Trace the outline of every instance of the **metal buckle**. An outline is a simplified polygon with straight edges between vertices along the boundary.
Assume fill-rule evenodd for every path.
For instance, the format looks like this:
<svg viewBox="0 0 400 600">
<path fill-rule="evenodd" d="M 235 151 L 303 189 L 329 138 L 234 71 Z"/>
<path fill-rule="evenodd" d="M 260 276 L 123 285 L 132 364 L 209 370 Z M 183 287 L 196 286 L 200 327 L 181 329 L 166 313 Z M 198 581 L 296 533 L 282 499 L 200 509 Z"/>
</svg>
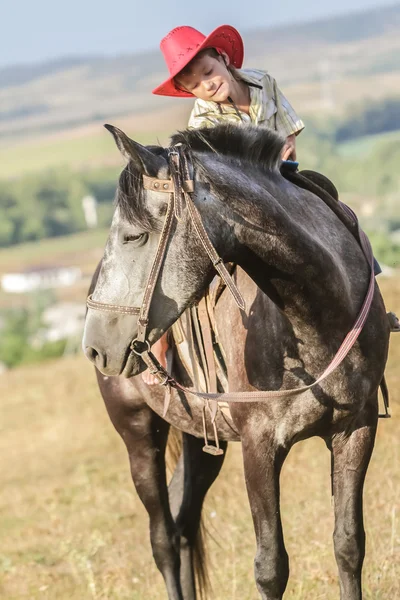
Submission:
<svg viewBox="0 0 400 600">
<path fill-rule="evenodd" d="M 163 386 L 168 384 L 169 379 L 169 375 L 165 373 L 164 378 L 162 381 L 159 377 L 159 385 Z M 156 373 L 162 373 L 161 371 L 157 371 Z"/>
<path fill-rule="evenodd" d="M 131 343 L 130 346 L 131 351 L 135 354 L 135 355 L 140 356 L 145 352 L 150 352 L 150 345 L 147 339 L 142 342 L 138 341 L 136 337 Z M 147 346 L 141 351 L 136 350 L 134 347 L 135 344 L 146 344 Z"/>
</svg>

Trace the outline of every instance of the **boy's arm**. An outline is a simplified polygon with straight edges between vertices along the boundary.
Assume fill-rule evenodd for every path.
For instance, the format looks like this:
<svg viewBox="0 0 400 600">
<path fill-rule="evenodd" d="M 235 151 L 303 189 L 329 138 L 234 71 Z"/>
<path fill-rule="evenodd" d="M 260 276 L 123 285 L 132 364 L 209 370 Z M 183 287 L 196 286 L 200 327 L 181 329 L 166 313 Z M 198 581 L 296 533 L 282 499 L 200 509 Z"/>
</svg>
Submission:
<svg viewBox="0 0 400 600">
<path fill-rule="evenodd" d="M 304 128 L 304 124 L 295 111 L 287 99 L 280 90 L 277 85 L 276 80 L 271 77 L 273 88 L 273 92 L 275 103 L 277 108 L 276 119 L 276 130 L 288 139 L 288 144 L 295 147 L 295 142 L 293 136 L 297 136 Z"/>
</svg>

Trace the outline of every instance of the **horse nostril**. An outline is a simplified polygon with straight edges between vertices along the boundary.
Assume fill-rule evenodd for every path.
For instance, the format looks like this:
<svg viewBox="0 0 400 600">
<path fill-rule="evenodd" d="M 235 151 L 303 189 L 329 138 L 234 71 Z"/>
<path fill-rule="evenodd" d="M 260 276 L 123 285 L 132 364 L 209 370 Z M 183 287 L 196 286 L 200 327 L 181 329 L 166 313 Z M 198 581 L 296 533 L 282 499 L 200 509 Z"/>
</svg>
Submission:
<svg viewBox="0 0 400 600">
<path fill-rule="evenodd" d="M 85 350 L 85 354 L 88 359 L 97 366 L 99 367 L 103 366 L 103 362 L 104 362 L 101 355 L 95 348 L 91 347 L 86 347 Z"/>
</svg>

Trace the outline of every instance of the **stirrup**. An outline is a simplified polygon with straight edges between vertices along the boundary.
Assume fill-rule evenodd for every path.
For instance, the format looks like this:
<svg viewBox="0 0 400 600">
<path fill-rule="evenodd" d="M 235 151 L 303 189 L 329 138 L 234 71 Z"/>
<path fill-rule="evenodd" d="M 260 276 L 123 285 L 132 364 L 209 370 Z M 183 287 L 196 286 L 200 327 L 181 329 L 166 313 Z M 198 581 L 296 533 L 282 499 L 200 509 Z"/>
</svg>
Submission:
<svg viewBox="0 0 400 600">
<path fill-rule="evenodd" d="M 205 444 L 202 449 L 204 452 L 212 455 L 215 456 L 223 455 L 224 453 L 224 451 L 219 447 L 213 445 L 207 444 Z"/>
<path fill-rule="evenodd" d="M 390 327 L 390 331 L 393 332 L 400 332 L 400 322 L 398 318 L 394 312 L 391 311 L 387 313 L 387 315 Z"/>
<path fill-rule="evenodd" d="M 202 449 L 204 452 L 213 456 L 219 456 L 224 454 L 224 450 L 219 446 L 219 442 L 217 429 L 216 425 L 215 420 L 212 420 L 212 424 L 214 433 L 215 441 L 215 445 L 209 444 L 207 433 L 206 420 L 206 407 L 210 411 L 209 405 L 207 401 L 204 401 L 202 412 L 203 432 L 205 444 Z"/>
</svg>

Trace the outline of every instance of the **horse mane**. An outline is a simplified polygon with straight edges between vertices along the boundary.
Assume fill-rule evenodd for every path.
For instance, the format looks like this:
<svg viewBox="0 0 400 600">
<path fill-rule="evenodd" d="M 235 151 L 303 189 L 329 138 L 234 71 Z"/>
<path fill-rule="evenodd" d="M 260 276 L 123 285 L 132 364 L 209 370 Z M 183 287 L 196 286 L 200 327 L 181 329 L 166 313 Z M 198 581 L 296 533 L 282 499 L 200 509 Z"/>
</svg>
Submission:
<svg viewBox="0 0 400 600">
<path fill-rule="evenodd" d="M 248 125 L 239 126 L 231 123 L 223 123 L 212 128 L 188 129 L 177 132 L 171 139 L 171 145 L 182 144 L 192 153 L 200 154 L 207 153 L 214 153 L 239 160 L 260 169 L 270 171 L 278 171 L 281 161 L 281 153 L 285 140 L 274 131 L 265 128 Z M 144 231 L 151 232 L 159 231 L 159 227 L 156 221 L 146 207 L 142 175 L 131 160 L 121 173 L 116 194 L 116 205 L 119 209 L 123 218 L 133 225 L 138 226 Z M 160 146 L 147 146 L 146 148 L 157 155 L 163 155 L 167 160 L 167 151 Z"/>
<path fill-rule="evenodd" d="M 223 123 L 211 128 L 189 129 L 177 132 L 170 140 L 173 145 L 181 143 L 195 152 L 204 153 L 212 152 L 239 159 L 259 168 L 270 171 L 278 170 L 281 162 L 281 154 L 285 141 L 283 137 L 273 130 L 249 124 L 241 126 L 230 123 Z"/>
<path fill-rule="evenodd" d="M 134 161 L 130 161 L 120 174 L 115 200 L 115 204 L 119 209 L 123 218 L 127 220 L 132 225 L 140 227 L 143 231 L 149 232 L 154 232 L 159 231 L 159 226 L 151 214 L 146 207 L 144 192 L 142 173 L 138 171 L 133 162 Z M 159 146 L 146 146 L 148 150 L 158 155 L 166 154 L 165 149 Z"/>
</svg>

